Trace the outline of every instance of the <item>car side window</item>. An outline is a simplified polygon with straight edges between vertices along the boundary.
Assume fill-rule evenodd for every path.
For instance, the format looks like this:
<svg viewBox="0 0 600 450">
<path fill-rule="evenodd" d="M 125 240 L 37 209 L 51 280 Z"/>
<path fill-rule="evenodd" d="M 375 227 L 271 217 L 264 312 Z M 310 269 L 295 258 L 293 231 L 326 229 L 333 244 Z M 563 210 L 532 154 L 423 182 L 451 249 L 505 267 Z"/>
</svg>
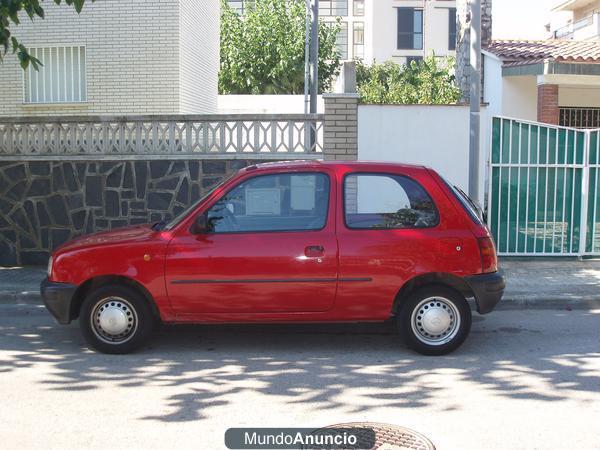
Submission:
<svg viewBox="0 0 600 450">
<path fill-rule="evenodd" d="M 392 229 L 427 228 L 436 226 L 439 222 L 439 214 L 432 199 L 421 185 L 407 177 L 388 174 L 353 174 L 346 176 L 344 183 L 345 221 L 348 228 L 357 229 Z"/>
<path fill-rule="evenodd" d="M 207 213 L 209 231 L 215 233 L 264 232 L 284 231 L 317 230 L 324 228 L 327 218 L 330 184 L 328 176 L 322 173 L 304 172 L 256 176 L 243 182 L 222 197 Z"/>
</svg>

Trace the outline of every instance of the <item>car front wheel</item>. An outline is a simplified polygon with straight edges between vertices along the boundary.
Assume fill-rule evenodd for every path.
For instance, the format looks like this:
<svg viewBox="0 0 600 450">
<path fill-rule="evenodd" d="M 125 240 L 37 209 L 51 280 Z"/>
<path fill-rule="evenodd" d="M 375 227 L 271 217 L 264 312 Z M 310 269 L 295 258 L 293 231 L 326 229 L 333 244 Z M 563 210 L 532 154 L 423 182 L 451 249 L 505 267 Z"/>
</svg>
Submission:
<svg viewBox="0 0 600 450">
<path fill-rule="evenodd" d="M 132 352 L 145 342 L 151 333 L 155 322 L 152 312 L 146 299 L 133 289 L 126 286 L 116 285 L 107 285 L 93 291 L 85 298 L 80 311 L 79 322 L 82 333 L 89 345 L 100 352 L 114 354 L 123 354 Z"/>
<path fill-rule="evenodd" d="M 462 295 L 453 289 L 442 286 L 428 286 L 419 289 L 413 293 L 403 302 L 398 319 L 400 330 L 407 345 L 417 352 L 426 355 L 443 355 L 451 352 L 460 346 L 469 334 L 471 323 L 471 311 L 468 303 Z"/>
</svg>

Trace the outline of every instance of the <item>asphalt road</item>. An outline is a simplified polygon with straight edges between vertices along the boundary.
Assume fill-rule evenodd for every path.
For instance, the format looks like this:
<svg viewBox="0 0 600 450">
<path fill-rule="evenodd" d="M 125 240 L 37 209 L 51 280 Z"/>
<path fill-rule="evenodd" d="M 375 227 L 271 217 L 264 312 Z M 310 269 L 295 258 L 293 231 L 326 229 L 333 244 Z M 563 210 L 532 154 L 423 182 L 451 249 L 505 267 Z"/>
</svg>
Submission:
<svg viewBox="0 0 600 450">
<path fill-rule="evenodd" d="M 317 426 L 354 421 L 387 422 L 411 428 L 429 437 L 439 449 L 600 449 L 600 311 L 500 311 L 475 319 L 471 336 L 462 348 L 448 357 L 423 357 L 408 351 L 386 325 L 175 327 L 163 329 L 139 354 L 111 357 L 90 352 L 84 345 L 76 325 L 66 327 L 55 325 L 43 309 L 32 306 L 0 305 L 0 446 L 5 449 L 56 448 L 161 448 L 221 449 L 226 427 L 271 426 Z"/>
</svg>

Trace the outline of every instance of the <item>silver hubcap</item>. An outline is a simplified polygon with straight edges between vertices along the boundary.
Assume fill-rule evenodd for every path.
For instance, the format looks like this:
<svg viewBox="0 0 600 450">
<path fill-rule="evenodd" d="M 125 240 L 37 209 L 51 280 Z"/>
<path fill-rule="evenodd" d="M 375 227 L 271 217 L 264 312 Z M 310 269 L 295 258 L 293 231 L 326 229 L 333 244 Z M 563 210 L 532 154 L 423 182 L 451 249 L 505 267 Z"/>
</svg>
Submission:
<svg viewBox="0 0 600 450">
<path fill-rule="evenodd" d="M 129 302 L 122 298 L 116 297 L 110 297 L 100 300 L 95 307 L 91 316 L 91 321 L 92 329 L 97 337 L 101 340 L 107 343 L 114 344 L 126 342 L 132 337 L 136 330 L 138 325 L 137 315 L 135 310 Z"/>
<path fill-rule="evenodd" d="M 411 324 L 413 332 L 420 341 L 429 345 L 442 345 L 448 342 L 454 338 L 458 332 L 460 325 L 460 313 L 454 304 L 449 300 L 442 297 L 431 297 L 421 301 L 413 311 L 411 319 Z"/>
</svg>

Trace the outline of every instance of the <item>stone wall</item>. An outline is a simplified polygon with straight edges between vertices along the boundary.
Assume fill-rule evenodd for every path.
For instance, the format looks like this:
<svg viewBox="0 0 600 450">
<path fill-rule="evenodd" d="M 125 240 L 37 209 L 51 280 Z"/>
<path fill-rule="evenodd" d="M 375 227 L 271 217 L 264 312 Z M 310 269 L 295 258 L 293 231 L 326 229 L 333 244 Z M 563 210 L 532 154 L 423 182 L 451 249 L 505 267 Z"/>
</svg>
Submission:
<svg viewBox="0 0 600 450">
<path fill-rule="evenodd" d="M 461 92 L 461 100 L 469 103 L 470 91 L 470 0 L 457 0 L 456 4 L 457 10 L 456 16 L 457 22 L 456 68 L 456 80 Z M 492 0 L 481 0 L 481 44 L 482 48 L 486 47 L 491 43 L 492 37 Z"/>
<path fill-rule="evenodd" d="M 0 266 L 46 264 L 50 252 L 63 243 L 79 235 L 135 224 L 154 222 L 171 218 L 225 177 L 245 166 L 257 163 L 257 160 L 189 160 L 116 161 L 30 161 L 0 162 Z"/>
<path fill-rule="evenodd" d="M 0 120 L 0 266 L 46 264 L 50 252 L 65 242 L 79 235 L 135 224 L 155 222 L 168 219 L 180 212 L 226 176 L 248 165 L 271 160 L 310 159 L 356 160 L 358 155 L 357 94 L 330 94 L 324 97 L 326 115 L 252 115 L 97 117 L 73 118 L 49 117 Z M 69 161 L 70 154 L 79 159 Z M 315 141 L 306 141 L 310 135 Z"/>
</svg>

